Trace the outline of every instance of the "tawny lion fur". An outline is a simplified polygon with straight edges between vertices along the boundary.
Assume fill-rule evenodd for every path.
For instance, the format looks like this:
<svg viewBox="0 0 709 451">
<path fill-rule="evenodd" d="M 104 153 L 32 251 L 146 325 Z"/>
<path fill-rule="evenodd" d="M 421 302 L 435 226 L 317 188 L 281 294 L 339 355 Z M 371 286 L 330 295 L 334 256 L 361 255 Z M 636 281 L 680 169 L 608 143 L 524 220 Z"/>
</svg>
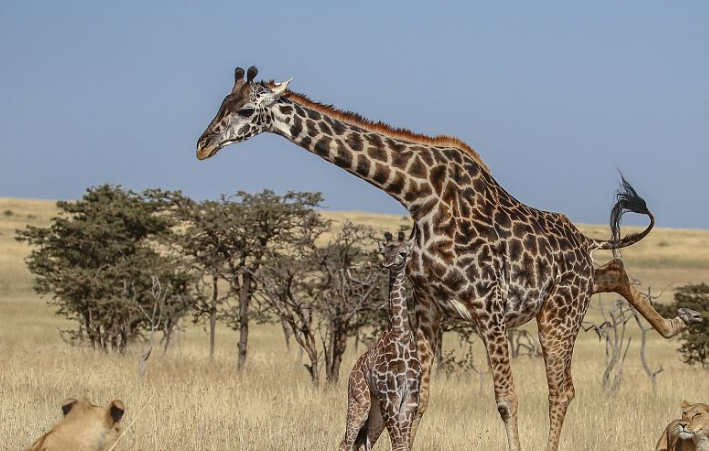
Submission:
<svg viewBox="0 0 709 451">
<path fill-rule="evenodd" d="M 125 411 L 125 405 L 119 400 L 111 401 L 106 407 L 96 406 L 84 399 L 80 400 L 69 398 L 63 402 L 61 406 L 64 416 L 52 429 L 34 442 L 26 451 L 106 451 L 117 441 L 120 435 L 119 424 Z"/>
<path fill-rule="evenodd" d="M 656 446 L 656 451 L 709 451 L 709 405 L 700 403 L 691 405 L 685 401 L 681 404 L 682 410 L 682 418 L 671 422 L 665 429 Z"/>
</svg>

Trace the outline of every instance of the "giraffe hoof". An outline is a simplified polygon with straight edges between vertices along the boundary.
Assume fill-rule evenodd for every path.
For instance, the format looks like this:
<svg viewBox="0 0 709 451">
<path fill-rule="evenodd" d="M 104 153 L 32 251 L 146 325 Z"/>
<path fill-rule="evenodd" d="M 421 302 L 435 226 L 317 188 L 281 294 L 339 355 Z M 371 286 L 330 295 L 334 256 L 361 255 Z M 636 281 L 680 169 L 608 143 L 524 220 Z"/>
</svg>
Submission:
<svg viewBox="0 0 709 451">
<path fill-rule="evenodd" d="M 678 308 L 678 314 L 680 318 L 685 324 L 689 326 L 703 322 L 703 319 L 700 313 L 690 309 L 684 308 Z"/>
</svg>

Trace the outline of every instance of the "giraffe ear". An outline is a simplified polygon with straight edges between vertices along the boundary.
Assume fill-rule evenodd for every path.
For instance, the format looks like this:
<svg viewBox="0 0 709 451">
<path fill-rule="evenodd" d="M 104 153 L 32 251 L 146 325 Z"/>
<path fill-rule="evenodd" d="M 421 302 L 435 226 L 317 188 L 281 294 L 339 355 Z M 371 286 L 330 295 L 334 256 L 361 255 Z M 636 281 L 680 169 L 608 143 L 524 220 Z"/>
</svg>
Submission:
<svg viewBox="0 0 709 451">
<path fill-rule="evenodd" d="M 271 90 L 276 97 L 277 98 L 281 96 L 286 90 L 288 85 L 292 80 L 292 78 L 290 79 L 285 81 L 281 83 L 275 83 Z"/>
<path fill-rule="evenodd" d="M 263 106 L 268 107 L 272 105 L 277 101 L 286 90 L 288 83 L 292 80 L 288 80 L 282 83 L 276 83 L 269 87 L 269 91 L 266 91 L 260 98 L 257 102 L 259 106 Z"/>
</svg>

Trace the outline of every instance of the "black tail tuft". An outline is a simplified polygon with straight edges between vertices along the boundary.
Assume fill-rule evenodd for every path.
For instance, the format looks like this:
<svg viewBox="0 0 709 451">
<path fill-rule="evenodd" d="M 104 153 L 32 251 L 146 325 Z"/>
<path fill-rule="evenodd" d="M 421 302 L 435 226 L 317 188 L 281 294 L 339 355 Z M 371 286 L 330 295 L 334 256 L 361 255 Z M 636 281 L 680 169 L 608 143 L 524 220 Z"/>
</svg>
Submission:
<svg viewBox="0 0 709 451">
<path fill-rule="evenodd" d="M 651 215 L 646 205 L 645 200 L 640 197 L 636 191 L 623 176 L 621 172 L 621 187 L 615 192 L 616 202 L 612 209 L 610 217 L 611 239 L 611 243 L 619 243 L 621 239 L 620 227 L 621 223 L 622 215 L 627 212 Z M 613 249 L 614 256 L 618 256 L 618 249 Z"/>
</svg>

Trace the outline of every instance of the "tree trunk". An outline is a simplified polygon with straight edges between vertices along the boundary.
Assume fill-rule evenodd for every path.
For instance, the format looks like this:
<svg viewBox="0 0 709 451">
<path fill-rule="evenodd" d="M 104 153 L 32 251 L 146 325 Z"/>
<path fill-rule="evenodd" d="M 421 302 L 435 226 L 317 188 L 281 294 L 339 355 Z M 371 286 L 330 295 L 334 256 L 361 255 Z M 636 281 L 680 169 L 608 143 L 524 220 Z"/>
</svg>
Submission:
<svg viewBox="0 0 709 451">
<path fill-rule="evenodd" d="M 326 351 L 326 376 L 328 384 L 335 384 L 338 382 L 340 369 L 342 361 L 342 357 L 346 349 L 347 341 L 347 336 L 348 322 L 336 319 L 331 321 L 329 326 L 330 330 L 330 339 Z"/>
<path fill-rule="evenodd" d="M 172 341 L 172 336 L 174 331 L 175 330 L 171 328 L 165 332 L 164 343 L 163 349 L 163 353 L 167 353 Z"/>
<path fill-rule="evenodd" d="M 239 322 L 240 338 L 238 348 L 239 352 L 237 370 L 242 370 L 245 364 L 247 356 L 248 335 L 249 321 L 249 306 L 251 298 L 251 287 L 252 289 L 251 274 L 248 272 L 244 272 L 241 286 L 239 292 Z"/>
<path fill-rule="evenodd" d="M 291 348 L 290 345 L 290 339 L 291 333 L 285 321 L 286 320 L 281 319 L 280 323 L 281 323 L 283 333 L 287 352 L 290 353 Z"/>
<path fill-rule="evenodd" d="M 287 320 L 289 327 L 291 327 L 292 335 L 296 342 L 298 343 L 301 354 L 301 362 L 303 354 L 307 354 L 310 364 L 303 364 L 303 365 L 310 375 L 313 386 L 317 388 L 319 385 L 319 356 L 317 351 L 316 340 L 309 328 L 309 321 L 298 324 L 291 316 L 291 320 Z"/>
<path fill-rule="evenodd" d="M 310 350 L 310 349 L 306 351 L 309 357 L 310 365 L 303 365 L 309 373 L 311 378 L 312 383 L 315 388 L 319 388 L 319 361 L 316 350 Z"/>
<path fill-rule="evenodd" d="M 210 308 L 209 313 L 210 340 L 209 344 L 210 348 L 209 353 L 209 357 L 210 361 L 214 361 L 215 343 L 215 334 L 216 326 L 218 291 L 218 277 L 215 275 L 213 275 L 213 290 Z"/>
</svg>

